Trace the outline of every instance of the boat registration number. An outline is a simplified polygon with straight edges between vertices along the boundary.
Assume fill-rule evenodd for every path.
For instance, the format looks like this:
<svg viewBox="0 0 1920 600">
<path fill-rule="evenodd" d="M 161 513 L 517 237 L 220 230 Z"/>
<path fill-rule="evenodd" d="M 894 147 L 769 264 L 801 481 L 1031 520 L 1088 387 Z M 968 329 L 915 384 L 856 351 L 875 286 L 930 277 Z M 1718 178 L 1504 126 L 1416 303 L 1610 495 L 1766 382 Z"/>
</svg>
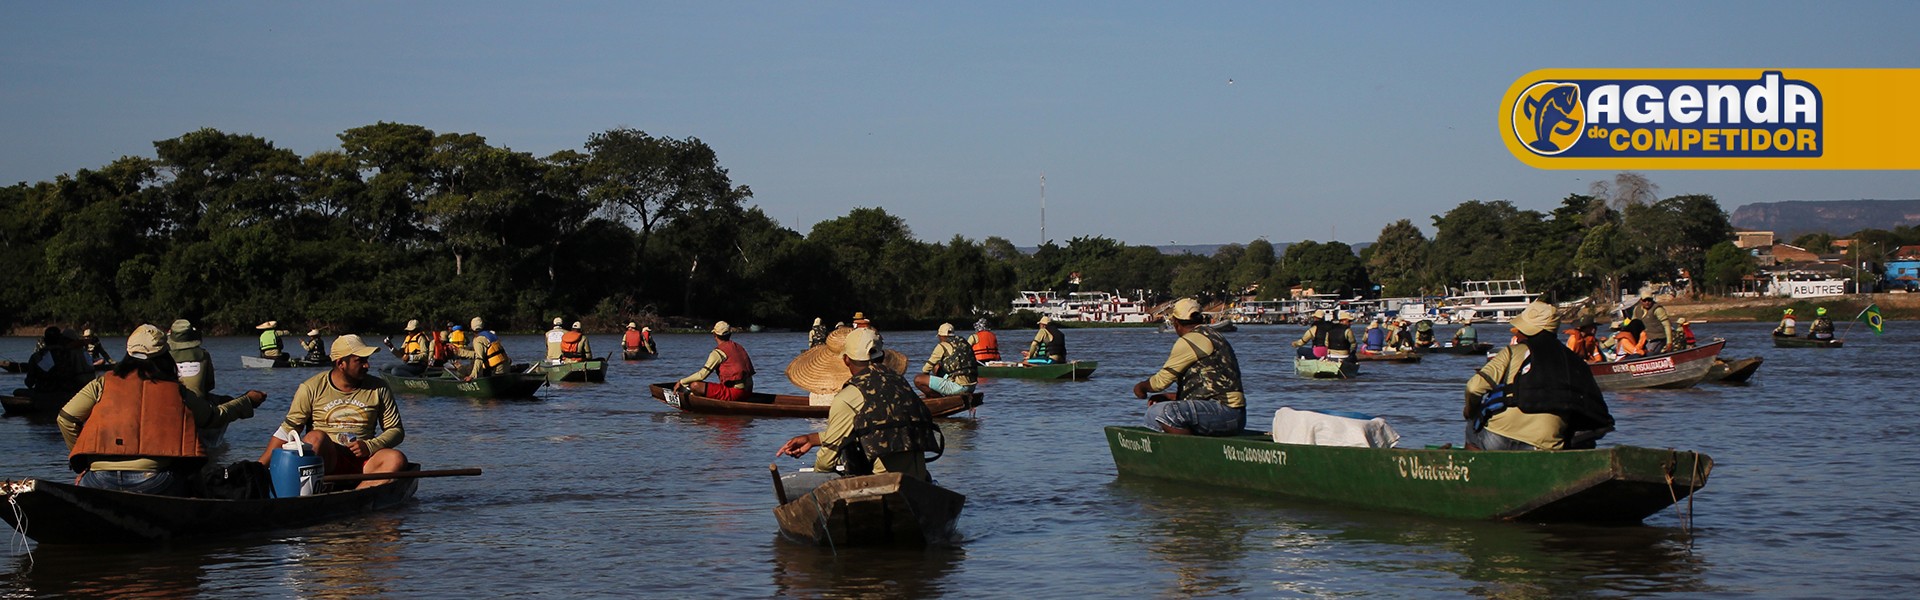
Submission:
<svg viewBox="0 0 1920 600">
<path fill-rule="evenodd" d="M 681 400 L 680 395 L 675 391 L 669 390 L 662 393 L 666 404 L 673 407 L 677 408 L 681 407 Z"/>
</svg>

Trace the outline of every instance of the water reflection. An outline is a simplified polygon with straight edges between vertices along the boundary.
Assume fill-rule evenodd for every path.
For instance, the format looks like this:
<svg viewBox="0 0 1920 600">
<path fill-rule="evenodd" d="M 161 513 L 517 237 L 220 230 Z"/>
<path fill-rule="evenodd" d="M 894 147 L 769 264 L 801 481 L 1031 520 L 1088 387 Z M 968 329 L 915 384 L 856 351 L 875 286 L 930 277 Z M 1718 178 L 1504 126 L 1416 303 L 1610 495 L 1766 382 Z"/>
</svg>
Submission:
<svg viewBox="0 0 1920 600">
<path fill-rule="evenodd" d="M 946 577 L 955 571 L 966 555 L 964 548 L 955 546 L 935 546 L 923 548 L 898 548 L 872 547 L 831 549 L 798 543 L 777 536 L 772 543 L 772 574 L 776 597 L 857 598 L 923 598 L 941 595 L 947 590 Z"/>
<path fill-rule="evenodd" d="M 140 547 L 39 546 L 29 555 L 15 556 L 15 565 L 10 578 L 14 588 L 4 597 L 17 598 L 93 597 L 110 598 L 185 598 L 198 596 L 205 581 L 209 556 L 204 552 L 192 551 L 163 553 Z"/>
<path fill-rule="evenodd" d="M 350 520 L 351 526 L 329 527 L 307 532 L 276 549 L 285 556 L 282 586 L 298 591 L 298 596 L 312 598 L 359 598 L 392 596 L 390 587 L 401 565 L 403 518 L 391 515 L 378 515 L 363 519 Z"/>
</svg>

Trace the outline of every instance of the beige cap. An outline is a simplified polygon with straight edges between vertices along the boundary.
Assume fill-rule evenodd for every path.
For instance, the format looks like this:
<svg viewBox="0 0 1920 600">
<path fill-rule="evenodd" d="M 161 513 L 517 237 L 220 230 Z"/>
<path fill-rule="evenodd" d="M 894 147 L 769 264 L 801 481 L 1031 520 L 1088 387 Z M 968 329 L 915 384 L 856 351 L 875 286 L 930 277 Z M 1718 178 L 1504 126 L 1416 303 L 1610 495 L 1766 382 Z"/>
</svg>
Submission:
<svg viewBox="0 0 1920 600">
<path fill-rule="evenodd" d="M 650 327 L 642 327 L 641 330 L 643 332 L 651 332 Z"/>
<path fill-rule="evenodd" d="M 582 324 L 580 321 L 576 321 L 571 324 L 571 329 L 578 330 L 582 329 Z"/>
<path fill-rule="evenodd" d="M 813 320 L 812 326 L 821 326 L 823 323 L 821 318 L 817 317 Z"/>
<path fill-rule="evenodd" d="M 306 335 L 310 337 L 316 336 L 320 335 L 320 331 L 317 329 L 311 329 Z"/>
<path fill-rule="evenodd" d="M 477 331 L 484 328 L 485 324 L 484 320 L 480 317 L 474 317 L 469 324 L 470 329 Z"/>
<path fill-rule="evenodd" d="M 562 317 L 557 317 L 553 318 L 552 323 L 555 326 L 563 326 L 564 322 Z"/>
<path fill-rule="evenodd" d="M 142 324 L 128 338 L 126 347 L 128 355 L 137 358 L 146 358 L 150 355 L 164 351 L 167 347 L 161 332 L 158 327 L 150 324 Z"/>
<path fill-rule="evenodd" d="M 1338 311 L 1336 320 L 1346 321 L 1350 321 L 1354 318 L 1352 313 L 1347 311 Z"/>
<path fill-rule="evenodd" d="M 731 333 L 733 329 L 726 321 L 718 321 L 711 330 L 714 335 L 726 335 Z"/>
<path fill-rule="evenodd" d="M 84 329 L 81 335 L 84 338 L 92 337 L 93 333 L 91 329 Z"/>
<path fill-rule="evenodd" d="M 273 320 L 268 320 L 256 326 L 256 330 L 265 330 L 277 328 L 277 321 Z"/>
<path fill-rule="evenodd" d="M 1691 323 L 1686 317 L 1680 317 L 1676 319 L 1677 324 L 1684 325 Z"/>
<path fill-rule="evenodd" d="M 176 319 L 171 325 L 171 332 L 178 333 L 185 332 L 192 329 L 193 327 L 192 323 L 186 319 Z"/>
<path fill-rule="evenodd" d="M 881 338 L 874 330 L 867 328 L 859 328 L 848 333 L 845 339 L 842 355 L 849 359 L 859 361 L 869 361 L 883 357 L 883 347 Z"/>
<path fill-rule="evenodd" d="M 1556 310 L 1553 305 L 1544 302 L 1536 301 L 1531 303 L 1517 316 L 1510 321 L 1510 326 L 1526 336 L 1532 336 L 1544 331 L 1553 331 L 1557 330 L 1559 323 Z"/>
<path fill-rule="evenodd" d="M 626 324 L 626 328 L 632 329 L 637 327 L 637 323 L 635 322 L 631 322 L 631 321 Z"/>
<path fill-rule="evenodd" d="M 952 336 L 955 328 L 951 323 L 942 323 L 937 330 L 937 336 L 944 337 Z"/>
<path fill-rule="evenodd" d="M 405 326 L 404 331 L 412 332 L 418 330 L 420 326 L 420 323 L 418 319 L 410 319 Z"/>
<path fill-rule="evenodd" d="M 1184 321 L 1193 321 L 1198 319 L 1201 309 L 1200 304 L 1194 298 L 1180 298 L 1169 310 L 1169 317 Z"/>
<path fill-rule="evenodd" d="M 348 334 L 336 338 L 329 353 L 330 360 L 337 361 L 350 355 L 368 357 L 376 353 L 377 349 L 364 343 L 358 335 Z"/>
<path fill-rule="evenodd" d="M 1037 322 L 1038 325 L 1047 325 L 1051 323 L 1052 319 L 1048 316 L 1042 316 Z"/>
</svg>

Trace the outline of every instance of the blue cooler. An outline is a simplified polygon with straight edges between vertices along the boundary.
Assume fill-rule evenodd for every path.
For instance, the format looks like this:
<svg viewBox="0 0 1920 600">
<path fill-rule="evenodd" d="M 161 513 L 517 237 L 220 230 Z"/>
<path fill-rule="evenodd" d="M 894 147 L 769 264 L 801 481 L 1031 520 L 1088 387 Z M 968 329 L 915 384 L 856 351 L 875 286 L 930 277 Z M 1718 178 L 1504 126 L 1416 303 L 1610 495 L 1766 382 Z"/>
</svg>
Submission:
<svg viewBox="0 0 1920 600">
<path fill-rule="evenodd" d="M 323 460 L 312 447 L 302 442 L 289 442 L 273 452 L 268 463 L 275 497 L 283 498 L 316 494 L 319 490 L 323 467 Z"/>
</svg>

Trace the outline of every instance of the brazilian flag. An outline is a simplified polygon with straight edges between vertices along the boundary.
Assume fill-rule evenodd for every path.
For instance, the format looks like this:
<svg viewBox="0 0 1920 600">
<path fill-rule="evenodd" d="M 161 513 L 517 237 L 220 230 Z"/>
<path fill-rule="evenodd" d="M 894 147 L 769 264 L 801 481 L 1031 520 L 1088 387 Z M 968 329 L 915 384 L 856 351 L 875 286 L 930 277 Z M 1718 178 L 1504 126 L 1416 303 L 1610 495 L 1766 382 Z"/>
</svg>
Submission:
<svg viewBox="0 0 1920 600">
<path fill-rule="evenodd" d="M 1876 304 L 1869 304 L 1856 318 L 1857 321 L 1863 322 L 1872 328 L 1875 334 L 1878 335 L 1883 333 L 1883 318 Z"/>
</svg>

